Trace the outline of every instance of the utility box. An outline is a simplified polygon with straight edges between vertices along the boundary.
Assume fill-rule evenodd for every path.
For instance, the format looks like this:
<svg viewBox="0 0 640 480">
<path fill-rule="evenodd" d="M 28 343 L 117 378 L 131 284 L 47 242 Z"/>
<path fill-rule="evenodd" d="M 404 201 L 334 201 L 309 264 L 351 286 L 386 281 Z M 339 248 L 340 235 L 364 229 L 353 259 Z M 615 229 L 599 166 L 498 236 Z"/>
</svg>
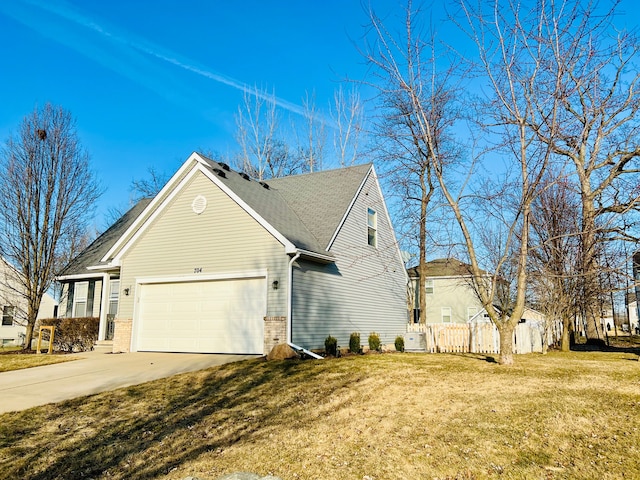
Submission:
<svg viewBox="0 0 640 480">
<path fill-rule="evenodd" d="M 408 332 L 404 334 L 404 346 L 406 352 L 426 352 L 426 333 L 420 332 Z"/>
</svg>

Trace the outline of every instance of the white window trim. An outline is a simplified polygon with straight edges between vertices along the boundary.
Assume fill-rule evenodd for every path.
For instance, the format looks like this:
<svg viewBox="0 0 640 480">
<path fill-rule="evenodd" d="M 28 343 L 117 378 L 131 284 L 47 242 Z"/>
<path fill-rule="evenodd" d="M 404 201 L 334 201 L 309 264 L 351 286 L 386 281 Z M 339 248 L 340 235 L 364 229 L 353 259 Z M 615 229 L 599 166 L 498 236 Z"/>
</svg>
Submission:
<svg viewBox="0 0 640 480">
<path fill-rule="evenodd" d="M 372 208 L 367 207 L 367 244 L 375 248 L 379 247 L 378 246 L 378 238 L 377 217 L 377 211 Z M 369 238 L 370 238 L 369 231 L 373 231 L 372 239 L 373 237 L 373 243 L 370 243 Z M 373 218 L 373 222 L 370 223 L 370 219 L 371 215 Z"/>
<path fill-rule="evenodd" d="M 0 322 L 0 326 L 9 327 L 11 327 L 15 325 L 15 319 L 16 307 L 12 305 L 6 305 L 2 307 L 2 319 Z M 5 318 L 9 318 L 10 316 L 11 320 L 11 324 L 4 324 L 4 322 Z M 12 309 L 12 310 L 11 314 L 7 313 L 7 309 Z"/>
<path fill-rule="evenodd" d="M 451 307 L 442 307 L 441 310 L 441 321 L 444 323 L 452 323 L 452 311 Z M 445 322 L 445 317 L 448 316 L 450 320 L 446 321 Z M 447 315 L 444 313 L 448 311 L 448 315 Z"/>
<path fill-rule="evenodd" d="M 480 310 L 478 307 L 467 307 L 467 318 L 468 322 L 470 320 L 478 314 Z M 473 314 L 471 314 L 471 311 L 473 311 Z"/>
<path fill-rule="evenodd" d="M 84 303 L 85 307 L 85 312 L 84 317 L 89 316 L 87 310 L 88 299 L 89 287 L 89 281 L 83 282 L 78 282 L 74 285 L 73 304 L 72 313 L 72 317 L 78 317 L 77 311 L 77 307 L 79 303 Z M 78 297 L 78 286 L 86 284 L 86 296 L 82 299 Z"/>
<path fill-rule="evenodd" d="M 425 279 L 425 294 L 430 295 L 434 294 L 435 289 L 434 280 L 432 279 Z M 428 288 L 432 289 L 431 290 L 429 293 Z"/>
</svg>

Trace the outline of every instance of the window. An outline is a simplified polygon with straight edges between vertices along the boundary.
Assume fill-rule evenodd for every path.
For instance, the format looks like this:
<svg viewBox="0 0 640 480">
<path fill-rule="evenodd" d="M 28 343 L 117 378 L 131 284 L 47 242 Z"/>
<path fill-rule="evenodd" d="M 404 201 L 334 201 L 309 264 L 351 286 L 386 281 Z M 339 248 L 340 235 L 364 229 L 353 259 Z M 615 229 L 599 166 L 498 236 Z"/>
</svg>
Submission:
<svg viewBox="0 0 640 480">
<path fill-rule="evenodd" d="M 441 310 L 442 318 L 442 322 L 445 323 L 451 323 L 452 318 L 451 315 L 451 308 L 449 307 L 443 307 Z"/>
<path fill-rule="evenodd" d="M 467 310 L 467 319 L 470 320 L 478 313 L 478 308 L 476 307 L 468 307 Z"/>
<path fill-rule="evenodd" d="M 433 294 L 434 292 L 434 280 L 432 279 L 425 279 L 425 293 L 428 294 Z"/>
<path fill-rule="evenodd" d="M 373 210 L 369 208 L 367 212 L 368 239 L 368 245 L 375 247 L 377 247 L 377 213 Z"/>
<path fill-rule="evenodd" d="M 110 281 L 110 288 L 109 301 L 108 314 L 116 316 L 118 307 L 120 279 L 115 279 Z"/>
<path fill-rule="evenodd" d="M 73 303 L 73 310 L 72 317 L 87 317 L 87 302 L 89 281 L 84 282 L 80 282 L 75 284 Z"/>
<path fill-rule="evenodd" d="M 2 318 L 2 326 L 12 326 L 14 322 L 15 308 L 15 306 L 10 306 L 8 305 L 3 307 Z"/>
</svg>

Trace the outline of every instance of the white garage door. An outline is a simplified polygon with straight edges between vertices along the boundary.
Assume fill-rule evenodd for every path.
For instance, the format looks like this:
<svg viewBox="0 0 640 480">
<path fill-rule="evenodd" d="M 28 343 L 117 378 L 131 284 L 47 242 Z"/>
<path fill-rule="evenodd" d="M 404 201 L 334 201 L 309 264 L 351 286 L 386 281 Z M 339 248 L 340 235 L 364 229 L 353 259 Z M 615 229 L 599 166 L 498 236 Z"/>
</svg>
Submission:
<svg viewBox="0 0 640 480">
<path fill-rule="evenodd" d="M 144 284 L 140 285 L 138 314 L 136 319 L 137 351 L 145 351 L 256 354 L 263 354 L 264 318 L 266 311 L 266 278 L 240 279 L 191 282 Z"/>
</svg>

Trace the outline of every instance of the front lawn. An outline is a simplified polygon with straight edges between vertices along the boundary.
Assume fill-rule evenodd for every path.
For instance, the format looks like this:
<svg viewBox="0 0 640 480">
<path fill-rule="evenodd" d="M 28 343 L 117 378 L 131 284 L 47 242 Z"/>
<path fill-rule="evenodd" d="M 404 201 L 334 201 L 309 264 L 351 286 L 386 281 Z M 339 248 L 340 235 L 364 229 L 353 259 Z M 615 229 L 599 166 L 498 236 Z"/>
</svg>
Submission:
<svg viewBox="0 0 640 480">
<path fill-rule="evenodd" d="M 24 352 L 19 348 L 14 349 L 0 350 L 0 372 L 2 372 L 52 364 L 76 359 L 65 354 L 55 354 L 50 355 L 44 354 L 36 354 L 32 351 L 28 352 Z"/>
<path fill-rule="evenodd" d="M 53 405 L 0 416 L 0 471 L 5 478 L 57 479 L 80 478 L 107 479 L 183 478 L 189 475 L 209 480 L 234 471 L 249 471 L 264 475 L 271 473 L 284 479 L 557 479 L 581 478 L 590 479 L 640 478 L 640 363 L 635 353 L 572 352 L 517 356 L 515 367 L 500 366 L 479 355 L 395 354 L 356 356 L 324 361 L 284 362 L 245 361 Z"/>
</svg>

